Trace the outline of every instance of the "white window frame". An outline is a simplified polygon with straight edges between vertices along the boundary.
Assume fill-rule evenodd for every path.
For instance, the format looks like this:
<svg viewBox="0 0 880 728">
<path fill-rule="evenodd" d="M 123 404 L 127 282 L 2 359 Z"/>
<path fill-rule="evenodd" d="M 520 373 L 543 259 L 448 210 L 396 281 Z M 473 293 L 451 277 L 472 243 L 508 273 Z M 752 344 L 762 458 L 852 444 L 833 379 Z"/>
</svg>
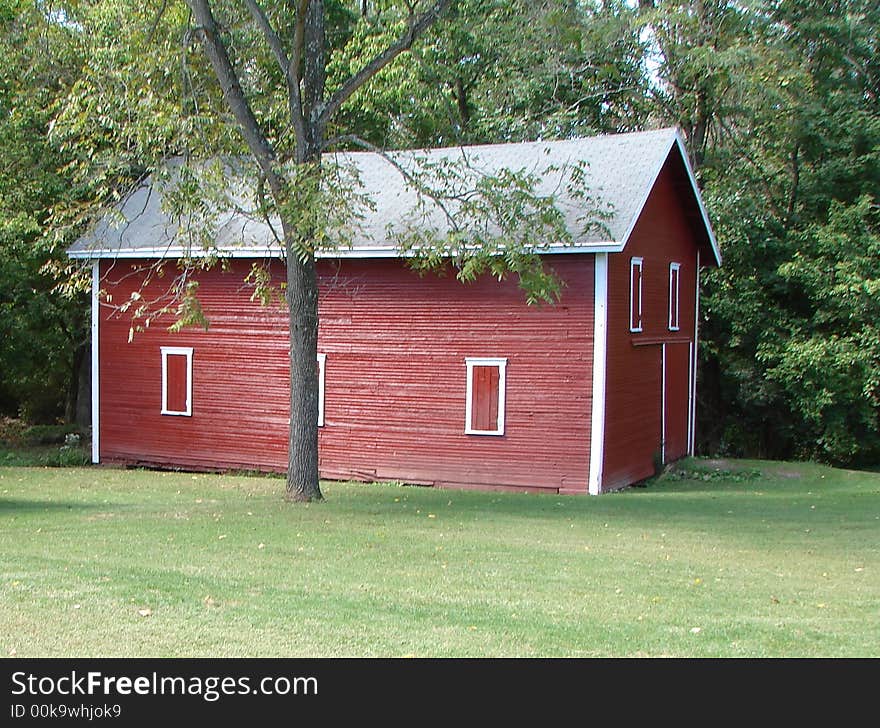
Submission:
<svg viewBox="0 0 880 728">
<path fill-rule="evenodd" d="M 162 401 L 161 414 L 175 416 L 192 416 L 192 373 L 193 351 L 193 347 L 160 347 L 162 363 Z M 167 363 L 169 355 L 181 356 L 186 356 L 187 362 L 187 380 L 186 409 L 183 411 L 178 411 L 170 410 L 167 405 L 167 396 L 168 392 L 167 383 Z"/>
<path fill-rule="evenodd" d="M 467 379 L 466 388 L 466 408 L 465 434 L 478 435 L 503 436 L 505 425 L 506 375 L 507 359 L 495 357 L 491 358 L 475 357 L 465 357 Z M 496 430 L 476 430 L 471 428 L 473 403 L 473 369 L 478 366 L 496 366 L 499 371 L 498 396 L 498 411 L 497 422 L 498 426 Z"/>
<path fill-rule="evenodd" d="M 323 427 L 325 423 L 325 372 L 326 354 L 322 353 L 317 353 L 317 361 L 319 366 L 318 377 L 318 426 Z"/>
<path fill-rule="evenodd" d="M 643 267 L 643 257 L 632 257 L 630 263 L 630 299 L 629 306 L 630 332 L 635 333 L 642 332 L 642 320 L 643 314 L 642 309 Z M 633 320 L 633 298 L 636 292 L 633 283 L 633 273 L 635 268 L 639 269 L 638 292 L 638 325 L 636 326 Z"/>
<path fill-rule="evenodd" d="M 679 331 L 680 327 L 680 290 L 681 264 L 677 262 L 671 262 L 669 266 L 669 314 L 668 329 L 671 331 Z M 673 279 L 675 284 L 675 296 L 673 297 Z M 675 310 L 673 310 L 673 299 L 675 304 Z"/>
</svg>

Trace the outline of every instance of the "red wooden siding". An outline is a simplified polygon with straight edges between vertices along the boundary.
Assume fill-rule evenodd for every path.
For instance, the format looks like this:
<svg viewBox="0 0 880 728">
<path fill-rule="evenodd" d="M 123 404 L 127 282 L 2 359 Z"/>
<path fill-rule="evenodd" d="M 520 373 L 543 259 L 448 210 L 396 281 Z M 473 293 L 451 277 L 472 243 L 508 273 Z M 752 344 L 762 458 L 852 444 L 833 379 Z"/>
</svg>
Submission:
<svg viewBox="0 0 880 728">
<path fill-rule="evenodd" d="M 166 353 L 166 397 L 165 408 L 171 412 L 184 412 L 188 410 L 187 394 L 188 360 L 187 355 Z"/>
<path fill-rule="evenodd" d="M 665 371 L 666 379 L 665 402 L 665 460 L 671 462 L 685 456 L 688 449 L 688 428 L 690 389 L 690 367 L 691 345 L 687 343 L 665 344 Z"/>
<path fill-rule="evenodd" d="M 664 437 L 662 419 L 662 343 L 667 342 L 667 462 L 685 453 L 687 447 L 688 380 L 689 368 L 681 360 L 681 350 L 686 352 L 694 334 L 697 239 L 682 202 L 687 191 L 680 161 L 674 153 L 664 167 L 623 252 L 609 255 L 608 292 L 608 325 L 606 391 L 606 418 L 602 490 L 614 489 L 650 477 L 660 459 Z M 633 257 L 642 257 L 642 332 L 630 332 L 630 262 Z M 669 331 L 669 267 L 671 262 L 679 262 L 679 331 Z"/>
<path fill-rule="evenodd" d="M 498 366 L 473 366 L 473 398 L 471 428 L 475 430 L 486 431 L 493 431 L 498 430 L 498 408 L 500 389 L 500 374 Z"/>
<path fill-rule="evenodd" d="M 586 490 L 589 459 L 593 333 L 593 257 L 568 254 L 551 259 L 566 285 L 560 305 L 527 307 L 516 284 L 487 278 L 466 287 L 450 277 L 418 277 L 397 260 L 322 262 L 319 266 L 321 285 L 321 327 L 318 350 L 325 354 L 324 426 L 320 431 L 320 466 L 323 477 L 390 479 L 458 487 L 477 486 Z M 286 317 L 280 309 L 261 309 L 241 283 L 250 263 L 238 261 L 227 274 L 216 271 L 200 274 L 200 299 L 210 323 L 210 330 L 188 329 L 173 335 L 166 330 L 170 320 L 155 320 L 128 344 L 129 320 L 102 308 L 100 319 L 100 457 L 107 460 L 212 468 L 244 467 L 283 470 L 287 462 L 288 401 Z M 507 358 L 504 436 L 465 435 L 466 357 Z M 193 417 L 169 417 L 160 415 L 161 369 L 159 346 L 193 346 Z M 114 302 L 126 301 L 138 284 L 128 263 L 102 264 L 104 290 L 112 290 Z M 492 410 L 492 366 L 486 391 L 489 422 L 499 414 Z"/>
</svg>

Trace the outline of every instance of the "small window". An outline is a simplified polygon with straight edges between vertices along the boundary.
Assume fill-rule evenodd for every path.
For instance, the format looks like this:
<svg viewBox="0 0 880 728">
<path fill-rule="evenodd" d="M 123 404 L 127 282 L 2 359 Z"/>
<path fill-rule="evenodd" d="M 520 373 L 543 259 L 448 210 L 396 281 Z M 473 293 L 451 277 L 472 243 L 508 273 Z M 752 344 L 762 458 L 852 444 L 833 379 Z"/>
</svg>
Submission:
<svg viewBox="0 0 880 728">
<path fill-rule="evenodd" d="M 501 358 L 466 358 L 467 378 L 466 411 L 466 420 L 465 433 L 480 435 L 504 435 L 506 372 L 507 359 Z"/>
<path fill-rule="evenodd" d="M 324 412 L 325 390 L 325 370 L 326 354 L 320 353 L 317 355 L 318 377 L 318 427 L 324 426 Z"/>
<path fill-rule="evenodd" d="M 668 328 L 672 331 L 678 331 L 679 327 L 680 271 L 680 263 L 672 262 L 669 268 L 669 321 Z"/>
<path fill-rule="evenodd" d="M 182 347 L 160 347 L 162 363 L 162 402 L 161 415 L 192 416 L 192 367 L 193 349 Z"/>
<path fill-rule="evenodd" d="M 642 332 L 642 275 L 643 259 L 640 257 L 635 257 L 631 259 L 631 266 L 630 327 L 630 332 Z"/>
</svg>

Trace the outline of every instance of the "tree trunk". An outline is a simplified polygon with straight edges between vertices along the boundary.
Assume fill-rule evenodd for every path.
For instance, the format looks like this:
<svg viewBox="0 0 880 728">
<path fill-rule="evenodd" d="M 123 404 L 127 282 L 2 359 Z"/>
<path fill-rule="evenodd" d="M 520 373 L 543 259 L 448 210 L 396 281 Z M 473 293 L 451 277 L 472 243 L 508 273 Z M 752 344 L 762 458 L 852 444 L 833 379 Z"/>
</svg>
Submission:
<svg viewBox="0 0 880 728">
<path fill-rule="evenodd" d="M 453 88 L 453 92 L 455 99 L 461 122 L 461 128 L 463 133 L 469 128 L 471 116 L 468 99 L 468 94 L 463 81 L 460 77 L 457 77 Z"/>
<path fill-rule="evenodd" d="M 314 257 L 310 256 L 305 262 L 301 261 L 289 242 L 286 260 L 287 274 L 287 300 L 289 319 L 290 357 L 290 421 L 288 451 L 287 499 L 299 502 L 322 500 L 318 477 L 318 395 L 317 362 L 318 314 L 318 292 L 317 275 Z"/>
</svg>

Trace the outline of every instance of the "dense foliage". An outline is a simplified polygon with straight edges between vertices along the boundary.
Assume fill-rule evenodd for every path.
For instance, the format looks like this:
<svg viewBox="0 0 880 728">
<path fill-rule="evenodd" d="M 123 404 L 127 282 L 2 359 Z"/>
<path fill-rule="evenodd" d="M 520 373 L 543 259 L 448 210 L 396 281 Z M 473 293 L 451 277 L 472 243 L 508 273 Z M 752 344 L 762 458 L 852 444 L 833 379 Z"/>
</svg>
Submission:
<svg viewBox="0 0 880 728">
<path fill-rule="evenodd" d="M 872 0 L 641 0 L 637 5 L 623 0 L 461 0 L 411 50 L 383 69 L 348 101 L 327 130 L 343 149 L 352 133 L 369 144 L 389 148 L 563 137 L 676 124 L 685 134 L 724 255 L 724 267 L 704 276 L 699 417 L 701 451 L 876 463 L 880 458 L 880 127 L 879 8 Z M 100 202 L 111 200 L 161 158 L 196 148 L 233 152 L 244 148 L 235 129 L 223 121 L 222 99 L 192 36 L 192 21 L 183 2 L 149 0 L 137 8 L 122 0 L 0 0 L 0 368 L 0 409 L 43 418 L 65 414 L 85 336 L 80 286 L 66 284 L 67 298 L 52 289 L 69 277 L 62 253 Z M 333 89 L 400 31 L 400 4 L 389 0 L 328 1 L 328 89 Z M 274 87 L 284 82 L 266 46 L 247 62 L 254 110 L 279 150 L 289 142 Z M 238 53 L 263 42 L 243 3 L 226 3 Z M 265 7 L 283 32 L 287 4 L 266 1 Z"/>
<path fill-rule="evenodd" d="M 65 414 L 70 419 L 75 416 L 78 366 L 83 357 L 88 338 L 82 301 L 51 295 L 57 281 L 43 270 L 46 261 L 61 252 L 44 234 L 53 206 L 65 196 L 67 187 L 66 160 L 48 141 L 48 130 L 57 108 L 57 103 L 83 64 L 74 36 L 28 0 L 0 0 L 0 209 L 0 413 L 21 411 L 26 418 L 39 421 Z"/>
</svg>

